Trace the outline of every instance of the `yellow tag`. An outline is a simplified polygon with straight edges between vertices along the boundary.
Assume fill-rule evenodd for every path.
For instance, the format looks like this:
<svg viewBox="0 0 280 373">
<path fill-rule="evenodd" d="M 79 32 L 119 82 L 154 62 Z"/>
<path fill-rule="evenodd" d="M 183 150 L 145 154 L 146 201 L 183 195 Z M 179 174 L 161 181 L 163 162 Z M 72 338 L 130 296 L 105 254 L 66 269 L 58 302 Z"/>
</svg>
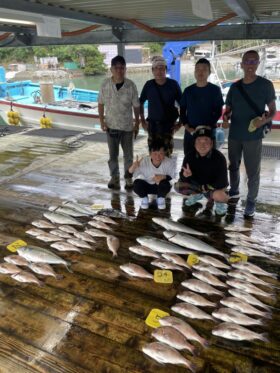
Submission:
<svg viewBox="0 0 280 373">
<path fill-rule="evenodd" d="M 187 261 L 187 263 L 191 268 L 194 265 L 199 263 L 199 257 L 195 254 L 189 254 Z"/>
<path fill-rule="evenodd" d="M 160 326 L 160 324 L 158 320 L 166 316 L 170 316 L 170 314 L 166 312 L 159 309 L 152 309 L 146 319 L 145 322 L 147 325 L 153 328 L 156 328 Z"/>
<path fill-rule="evenodd" d="M 173 283 L 173 275 L 172 271 L 168 270 L 157 270 L 157 268 L 154 272 L 154 281 L 157 283 L 166 283 L 168 284 Z"/>
<path fill-rule="evenodd" d="M 104 208 L 104 205 L 102 204 L 93 204 L 91 207 L 91 209 L 98 210 L 100 210 Z"/>
<path fill-rule="evenodd" d="M 15 241 L 7 246 L 7 249 L 12 252 L 16 252 L 20 247 L 27 246 L 27 243 L 25 241 L 21 240 L 16 240 L 18 241 Z"/>
<path fill-rule="evenodd" d="M 248 258 L 248 256 L 246 256 L 246 255 L 242 253 L 237 252 L 233 254 L 235 255 L 229 258 L 229 262 L 232 263 L 236 263 L 241 261 L 246 262 L 247 262 Z"/>
</svg>

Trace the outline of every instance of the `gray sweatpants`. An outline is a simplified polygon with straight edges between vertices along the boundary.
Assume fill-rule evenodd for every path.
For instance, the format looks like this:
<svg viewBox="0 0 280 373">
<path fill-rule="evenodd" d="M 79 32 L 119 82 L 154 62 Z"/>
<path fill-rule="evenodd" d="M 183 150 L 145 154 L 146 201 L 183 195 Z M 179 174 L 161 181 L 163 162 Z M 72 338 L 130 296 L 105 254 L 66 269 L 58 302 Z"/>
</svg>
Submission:
<svg viewBox="0 0 280 373">
<path fill-rule="evenodd" d="M 109 150 L 109 159 L 108 163 L 110 171 L 110 176 L 119 176 L 120 172 L 119 171 L 119 165 L 118 161 L 119 153 L 119 146 L 121 145 L 123 151 L 124 159 L 124 174 L 126 172 L 133 162 L 133 137 L 134 131 L 116 131 L 110 134 L 110 130 L 107 134 L 107 142 Z"/>
<path fill-rule="evenodd" d="M 246 171 L 248 181 L 247 182 L 248 189 L 247 200 L 254 202 L 256 201 L 259 189 L 260 179 L 261 158 L 262 150 L 262 139 L 250 141 L 239 141 L 231 139 L 228 139 L 228 156 L 229 160 L 230 182 L 231 191 L 235 192 L 239 191 L 240 174 L 239 170 L 243 152 L 244 163 Z"/>
</svg>

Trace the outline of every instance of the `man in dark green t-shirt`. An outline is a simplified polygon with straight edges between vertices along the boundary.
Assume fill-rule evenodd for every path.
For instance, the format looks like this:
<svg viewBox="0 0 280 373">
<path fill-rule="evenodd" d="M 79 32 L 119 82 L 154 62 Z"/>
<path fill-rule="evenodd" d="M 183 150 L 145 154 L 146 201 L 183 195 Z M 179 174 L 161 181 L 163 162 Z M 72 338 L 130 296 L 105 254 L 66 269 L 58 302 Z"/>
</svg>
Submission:
<svg viewBox="0 0 280 373">
<path fill-rule="evenodd" d="M 243 56 L 241 66 L 244 72 L 244 76 L 242 80 L 232 84 L 226 98 L 226 109 L 223 118 L 223 128 L 229 128 L 228 149 L 230 180 L 230 198 L 239 198 L 239 189 L 240 175 L 239 171 L 242 155 L 243 154 L 244 161 L 248 182 L 248 191 L 244 213 L 244 217 L 250 217 L 254 216 L 255 210 L 255 205 L 259 189 L 261 156 L 264 127 L 274 116 L 276 112 L 275 98 L 275 91 L 272 83 L 268 80 L 257 75 L 256 72 L 260 61 L 258 53 L 253 50 L 249 50 Z M 258 116 L 252 105 L 257 107 L 259 114 Z M 253 105 L 249 103 L 250 99 L 253 103 Z M 267 107 L 268 111 L 264 112 Z"/>
</svg>

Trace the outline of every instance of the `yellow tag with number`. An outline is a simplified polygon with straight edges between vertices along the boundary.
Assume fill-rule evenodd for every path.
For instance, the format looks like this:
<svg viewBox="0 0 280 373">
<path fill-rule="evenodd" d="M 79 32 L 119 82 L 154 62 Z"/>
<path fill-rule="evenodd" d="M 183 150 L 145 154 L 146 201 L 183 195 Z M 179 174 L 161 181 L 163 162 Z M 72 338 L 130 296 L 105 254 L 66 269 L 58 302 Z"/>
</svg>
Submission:
<svg viewBox="0 0 280 373">
<path fill-rule="evenodd" d="M 154 273 L 154 281 L 157 283 L 164 283 L 169 284 L 173 283 L 173 275 L 172 271 L 168 270 L 155 270 Z"/>
<path fill-rule="evenodd" d="M 145 322 L 147 325 L 153 328 L 157 328 L 161 325 L 160 324 L 158 320 L 166 316 L 170 316 L 170 314 L 166 312 L 159 309 L 152 309 L 146 319 Z"/>
<path fill-rule="evenodd" d="M 191 268 L 194 265 L 199 263 L 199 257 L 197 255 L 193 254 L 189 254 L 187 261 L 187 263 Z"/>
<path fill-rule="evenodd" d="M 246 262 L 247 262 L 248 258 L 248 256 L 246 256 L 246 255 L 242 253 L 237 252 L 233 254 L 235 255 L 229 258 L 229 262 L 232 263 L 236 263 L 241 261 Z"/>
<path fill-rule="evenodd" d="M 92 206 L 91 204 L 91 209 L 96 210 L 100 210 L 104 208 L 104 205 L 102 204 L 93 204 Z"/>
<path fill-rule="evenodd" d="M 27 243 L 25 241 L 21 240 L 17 240 L 7 246 L 7 249 L 12 252 L 16 252 L 20 247 L 27 246 Z"/>
</svg>

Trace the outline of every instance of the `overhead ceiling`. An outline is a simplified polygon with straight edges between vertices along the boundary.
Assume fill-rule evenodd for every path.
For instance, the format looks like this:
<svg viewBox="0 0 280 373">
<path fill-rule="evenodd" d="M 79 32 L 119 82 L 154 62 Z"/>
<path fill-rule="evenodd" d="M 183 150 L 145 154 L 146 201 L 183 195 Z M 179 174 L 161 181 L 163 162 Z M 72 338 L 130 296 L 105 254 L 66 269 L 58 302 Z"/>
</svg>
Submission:
<svg viewBox="0 0 280 373">
<path fill-rule="evenodd" d="M 49 0 L 0 0 L 0 46 L 9 45 L 17 46 L 24 45 L 68 44 L 87 43 L 109 43 L 116 42 L 131 43 L 149 41 L 188 40 L 251 39 L 280 39 L 280 0 L 210 0 L 213 18 L 207 19 L 194 15 L 191 0 L 60 0 L 53 1 Z M 61 24 L 62 38 L 38 36 L 38 27 L 34 26 L 38 22 L 45 23 L 43 16 L 53 17 Z M 19 19 L 29 21 L 34 23 L 25 25 L 14 21 Z"/>
</svg>

